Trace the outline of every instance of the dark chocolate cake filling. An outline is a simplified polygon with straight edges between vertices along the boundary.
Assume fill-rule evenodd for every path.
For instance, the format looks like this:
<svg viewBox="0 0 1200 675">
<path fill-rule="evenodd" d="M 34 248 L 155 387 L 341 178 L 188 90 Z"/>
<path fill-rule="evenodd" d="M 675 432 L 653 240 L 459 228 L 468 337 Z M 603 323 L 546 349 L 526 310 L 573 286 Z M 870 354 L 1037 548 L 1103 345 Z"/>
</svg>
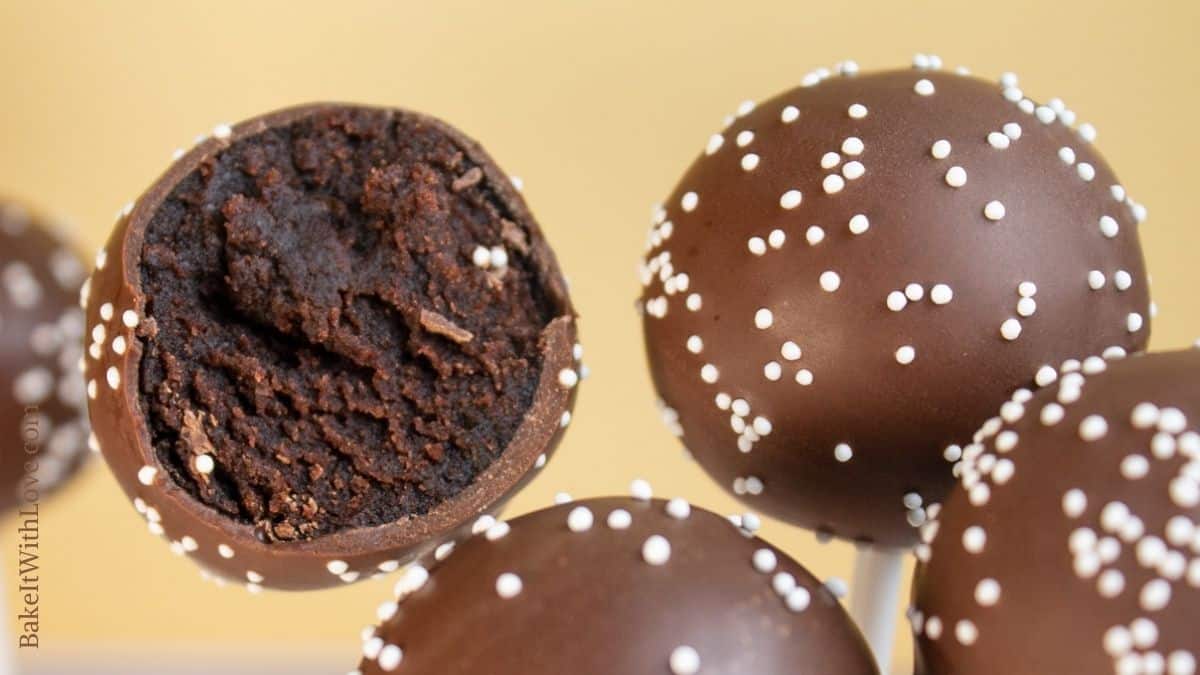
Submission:
<svg viewBox="0 0 1200 675">
<path fill-rule="evenodd" d="M 141 362 L 140 393 L 154 447 L 171 478 L 200 501 L 236 520 L 254 525 L 264 540 L 297 540 L 422 514 L 459 492 L 505 450 L 531 403 L 541 370 L 538 335 L 558 312 L 543 290 L 528 248 L 535 233 L 512 213 L 480 167 L 446 131 L 422 118 L 389 111 L 352 108 L 326 111 L 242 139 L 201 165 L 174 188 L 146 229 L 140 269 L 150 333 Z"/>
</svg>

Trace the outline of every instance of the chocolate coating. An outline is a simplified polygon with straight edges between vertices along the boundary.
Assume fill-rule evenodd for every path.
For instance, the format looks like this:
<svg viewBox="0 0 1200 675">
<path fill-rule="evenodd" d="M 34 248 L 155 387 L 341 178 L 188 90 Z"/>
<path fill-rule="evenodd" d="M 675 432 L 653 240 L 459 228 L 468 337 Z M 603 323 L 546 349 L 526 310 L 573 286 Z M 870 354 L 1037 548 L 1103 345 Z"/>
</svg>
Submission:
<svg viewBox="0 0 1200 675">
<path fill-rule="evenodd" d="M 915 608 L 909 612 L 916 632 L 922 671 L 931 675 L 1037 673 L 1159 673 L 1181 675 L 1195 674 L 1200 651 L 1200 466 L 1200 351 L 1141 355 L 1110 363 L 1093 358 L 1030 398 L 1022 396 L 1004 405 L 1004 424 L 989 424 L 979 444 L 968 447 L 958 470 L 963 481 L 951 492 L 936 519 L 923 528 L 922 564 L 915 589 Z"/>
<path fill-rule="evenodd" d="M 76 303 L 85 270 L 78 256 L 56 232 L 52 224 L 33 215 L 15 203 L 0 201 L 0 422 L 5 434 L 0 460 L 0 512 L 46 495 L 74 473 L 86 458 L 89 432 L 84 409 L 83 383 L 77 367 L 83 353 L 78 343 L 83 333 L 83 315 Z"/>
<path fill-rule="evenodd" d="M 485 672 L 494 675 L 606 675 L 614 673 L 663 674 L 865 674 L 878 672 L 866 644 L 834 596 L 793 559 L 714 514 L 679 502 L 602 497 L 559 505 L 502 523 L 459 545 L 425 580 L 424 570 L 409 571 L 397 584 L 397 601 L 381 605 L 382 626 L 365 634 L 361 674 L 454 675 Z"/>
<path fill-rule="evenodd" d="M 214 574 L 259 588 L 308 589 L 352 582 L 427 555 L 440 543 L 467 535 L 480 516 L 495 511 L 544 464 L 569 420 L 579 369 L 574 314 L 554 256 L 518 192 L 478 143 L 438 120 L 407 111 L 319 103 L 281 111 L 221 128 L 182 157 L 121 216 L 86 288 L 89 339 L 97 356 L 86 361 L 89 407 L 99 444 L 115 476 L 155 534 Z M 474 260 L 466 241 L 493 251 L 486 265 Z M 509 311 L 512 322 L 472 313 Z M 529 294 L 521 307 L 505 304 L 516 292 Z"/>
<path fill-rule="evenodd" d="M 641 273 L 645 344 L 666 421 L 710 476 L 754 508 L 817 531 L 887 546 L 910 544 L 924 515 L 921 504 L 940 500 L 952 483 L 950 464 L 973 432 L 1015 388 L 1032 385 L 1039 370 L 1103 350 L 1133 352 L 1145 348 L 1149 332 L 1149 302 L 1136 222 L 1143 214 L 1087 139 L 1092 133 L 1070 127 L 1048 106 L 1036 108 L 1016 91 L 956 73 L 912 70 L 836 77 L 743 107 L 685 174 L 656 217 Z"/>
</svg>

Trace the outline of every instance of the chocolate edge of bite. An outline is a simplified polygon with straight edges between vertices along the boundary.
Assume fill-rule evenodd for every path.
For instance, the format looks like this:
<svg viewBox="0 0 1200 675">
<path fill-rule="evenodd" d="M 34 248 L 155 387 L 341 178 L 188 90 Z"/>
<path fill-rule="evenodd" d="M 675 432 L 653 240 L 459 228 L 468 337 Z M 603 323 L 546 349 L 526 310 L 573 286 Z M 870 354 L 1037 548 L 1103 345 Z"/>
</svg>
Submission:
<svg viewBox="0 0 1200 675">
<path fill-rule="evenodd" d="M 86 378 L 97 393 L 89 397 L 88 406 L 103 455 L 128 498 L 146 519 L 152 533 L 165 537 L 177 553 L 185 554 L 220 577 L 244 578 L 254 592 L 263 587 L 297 590 L 335 586 L 395 568 L 398 564 L 429 556 L 440 543 L 469 535 L 477 518 L 497 511 L 533 477 L 541 456 L 551 454 L 563 433 L 562 416 L 573 407 L 577 389 L 559 384 L 559 371 L 579 367 L 572 355 L 576 337 L 576 316 L 554 254 L 522 197 L 480 144 L 441 120 L 404 109 L 337 103 L 313 103 L 279 110 L 233 125 L 229 134 L 204 140 L 173 163 L 118 220 L 103 250 L 116 253 L 105 267 L 92 271 L 85 311 L 86 334 L 99 322 L 131 336 L 125 351 L 114 358 L 107 335 L 100 360 L 88 360 Z M 253 526 L 222 516 L 170 479 L 157 460 L 140 400 L 141 339 L 153 332 L 153 321 L 145 319 L 140 269 L 144 232 L 158 209 L 175 188 L 205 160 L 241 140 L 321 112 L 348 108 L 381 110 L 427 125 L 444 135 L 482 169 L 491 189 L 532 238 L 529 255 L 537 274 L 537 283 L 558 312 L 539 335 L 542 367 L 534 397 L 508 446 L 468 487 L 424 514 L 374 526 L 347 529 L 306 541 L 264 543 L 256 537 Z M 113 302 L 115 311 L 111 321 L 98 317 L 98 302 Z M 133 310 L 139 320 L 133 329 L 122 322 L 126 310 Z M 113 388 L 106 379 L 113 368 L 121 381 Z M 151 467 L 148 486 L 138 474 Z"/>
</svg>

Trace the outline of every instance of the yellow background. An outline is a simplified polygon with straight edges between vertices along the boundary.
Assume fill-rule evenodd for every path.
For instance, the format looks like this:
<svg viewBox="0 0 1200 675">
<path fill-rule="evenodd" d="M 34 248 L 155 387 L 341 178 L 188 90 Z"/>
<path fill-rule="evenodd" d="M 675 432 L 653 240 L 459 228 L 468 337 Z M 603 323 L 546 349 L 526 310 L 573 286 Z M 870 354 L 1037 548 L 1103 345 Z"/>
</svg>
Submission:
<svg viewBox="0 0 1200 675">
<path fill-rule="evenodd" d="M 505 169 L 526 179 L 525 192 L 572 282 L 593 377 L 583 385 L 576 418 L 558 457 L 510 509 L 513 514 L 547 504 L 558 489 L 580 496 L 623 491 L 633 476 L 647 476 L 660 494 L 682 495 L 720 512 L 738 507 L 686 461 L 655 413 L 632 302 L 638 290 L 634 272 L 654 201 L 664 196 L 722 118 L 745 98 L 763 98 L 795 84 L 809 68 L 852 57 L 866 69 L 908 64 L 914 51 L 931 51 L 989 78 L 1012 69 L 1035 100 L 1059 96 L 1100 130 L 1098 144 L 1132 193 L 1150 208 L 1142 233 L 1161 313 L 1153 325 L 1156 348 L 1183 346 L 1197 334 L 1194 256 L 1200 249 L 1200 202 L 1197 198 L 1200 2 L 1013 1 L 990 7 L 966 0 L 938 3 L 888 1 L 654 2 L 650 0 L 456 3 L 440 2 L 92 2 L 0 0 L 0 193 L 14 194 L 74 220 L 80 247 L 91 253 L 105 238 L 114 213 L 164 170 L 172 150 L 215 125 L 303 101 L 333 99 L 412 107 L 442 117 L 484 142 Z M 43 659 L 102 648 L 131 662 L 160 651 L 172 656 L 225 650 L 277 650 L 283 659 L 305 654 L 347 670 L 357 658 L 358 631 L 389 592 L 390 583 L 372 582 L 321 593 L 255 596 L 202 583 L 192 565 L 152 538 L 99 463 L 44 512 Z M 850 549 L 770 521 L 763 532 L 822 576 L 849 576 Z M 0 542 L 11 541 L 12 520 L 0 522 Z M 897 660 L 908 663 L 910 646 L 903 636 Z"/>
</svg>

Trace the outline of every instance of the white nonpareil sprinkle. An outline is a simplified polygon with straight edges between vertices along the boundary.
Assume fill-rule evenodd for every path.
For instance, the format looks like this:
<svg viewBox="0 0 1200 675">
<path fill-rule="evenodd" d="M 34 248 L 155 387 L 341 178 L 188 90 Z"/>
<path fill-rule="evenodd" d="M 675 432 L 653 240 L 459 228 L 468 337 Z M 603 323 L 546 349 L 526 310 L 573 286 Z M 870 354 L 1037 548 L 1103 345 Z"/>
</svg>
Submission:
<svg viewBox="0 0 1200 675">
<path fill-rule="evenodd" d="M 975 600 L 982 606 L 989 607 L 995 605 L 999 599 L 1001 590 L 1000 585 L 995 579 L 985 578 L 978 583 L 975 590 Z"/>
<path fill-rule="evenodd" d="M 684 212 L 692 212 L 697 207 L 699 198 L 696 192 L 686 192 L 681 198 L 680 205 Z"/>
<path fill-rule="evenodd" d="M 908 301 L 903 292 L 899 291 L 891 291 L 886 298 L 886 305 L 891 311 L 898 312 L 903 310 L 907 305 Z"/>
<path fill-rule="evenodd" d="M 1011 140 L 1008 136 L 1001 132 L 990 132 L 987 136 L 987 141 L 993 148 L 1000 149 L 1006 149 L 1011 145 Z"/>
<path fill-rule="evenodd" d="M 1089 182 L 1093 180 L 1095 176 L 1095 169 L 1091 164 L 1082 162 L 1077 165 L 1077 172 L 1080 178 L 1087 182 Z"/>
<path fill-rule="evenodd" d="M 699 354 L 703 349 L 703 342 L 699 335 L 691 335 L 686 342 L 686 347 L 688 351 L 694 354 Z"/>
<path fill-rule="evenodd" d="M 788 609 L 793 612 L 802 612 L 809 606 L 811 599 L 811 595 L 809 591 L 803 587 L 797 586 L 788 592 L 785 598 L 785 603 Z"/>
<path fill-rule="evenodd" d="M 744 171 L 753 171 L 759 164 L 760 160 L 759 155 L 752 153 L 746 153 L 741 159 L 741 166 Z"/>
<path fill-rule="evenodd" d="M 710 384 L 716 383 L 719 378 L 719 373 L 716 367 L 712 364 L 705 364 L 701 369 L 700 374 L 703 381 Z"/>
<path fill-rule="evenodd" d="M 642 501 L 649 501 L 653 495 L 652 489 L 649 483 L 643 479 L 634 479 L 630 485 L 630 495 L 635 499 Z"/>
<path fill-rule="evenodd" d="M 802 355 L 802 350 L 794 341 L 786 341 L 781 347 L 780 352 L 782 357 L 790 361 L 798 360 Z"/>
<path fill-rule="evenodd" d="M 681 498 L 673 498 L 667 502 L 665 509 L 666 513 L 671 517 L 678 520 L 685 520 L 690 516 L 691 510 L 690 504 L 685 500 Z"/>
<path fill-rule="evenodd" d="M 1064 495 L 1062 501 L 1062 507 L 1064 514 L 1071 518 L 1077 518 L 1083 514 L 1087 506 L 1087 499 L 1083 491 L 1077 488 L 1074 488 L 1067 491 Z"/>
<path fill-rule="evenodd" d="M 755 551 L 752 557 L 752 563 L 754 567 L 758 572 L 766 574 L 774 571 L 777 564 L 777 557 L 774 552 L 766 548 L 762 548 Z"/>
<path fill-rule="evenodd" d="M 720 134 L 713 134 L 709 139 L 706 145 L 705 152 L 706 155 L 711 155 L 718 151 L 722 146 L 724 142 L 724 137 Z"/>
<path fill-rule="evenodd" d="M 606 521 L 609 528 L 616 530 L 623 530 L 628 529 L 632 523 L 632 517 L 630 513 L 623 509 L 617 509 L 609 513 Z"/>
<path fill-rule="evenodd" d="M 937 159 L 944 159 L 950 155 L 952 148 L 949 141 L 942 139 L 934 142 L 931 147 L 931 155 Z"/>
<path fill-rule="evenodd" d="M 782 194 L 779 201 L 781 207 L 785 209 L 793 209 L 800 205 L 802 201 L 802 194 L 799 190 L 789 190 Z"/>
<path fill-rule="evenodd" d="M 756 311 L 754 318 L 754 322 L 757 329 L 764 330 L 770 328 L 773 324 L 773 314 L 768 308 L 761 308 Z"/>
<path fill-rule="evenodd" d="M 821 157 L 820 164 L 821 168 L 826 169 L 831 169 L 837 166 L 841 162 L 841 158 L 839 154 L 831 151 L 832 152 L 827 152 Z"/>
<path fill-rule="evenodd" d="M 1070 165 L 1074 164 L 1076 160 L 1076 155 L 1073 149 L 1066 147 L 1061 147 L 1058 152 L 1059 157 L 1065 164 Z"/>
<path fill-rule="evenodd" d="M 835 446 L 834 453 L 835 459 L 840 462 L 848 462 L 853 456 L 853 451 L 850 445 L 844 443 L 840 443 Z"/>
<path fill-rule="evenodd" d="M 195 456 L 194 465 L 197 471 L 202 474 L 210 474 L 215 468 L 215 462 L 212 456 L 208 454 L 202 454 Z"/>
<path fill-rule="evenodd" d="M 895 358 L 898 363 L 902 365 L 906 365 L 910 364 L 914 361 L 916 353 L 914 348 L 910 345 L 904 345 L 897 349 L 895 353 Z"/>
<path fill-rule="evenodd" d="M 769 233 L 767 241 L 771 248 L 776 249 L 780 249 L 784 244 L 786 240 L 786 233 L 780 229 L 775 229 Z"/>
<path fill-rule="evenodd" d="M 1082 420 L 1079 426 L 1079 434 L 1081 439 L 1085 441 L 1094 441 L 1104 437 L 1107 433 L 1108 427 L 1107 421 L 1101 416 L 1097 415 L 1089 415 Z"/>
<path fill-rule="evenodd" d="M 842 173 L 845 178 L 849 180 L 855 180 L 862 177 L 865 173 L 865 167 L 860 161 L 849 161 L 842 168 Z"/>
<path fill-rule="evenodd" d="M 932 288 L 930 294 L 930 298 L 933 303 L 937 305 L 944 305 L 950 302 L 953 297 L 953 292 L 950 286 L 943 284 L 935 284 Z"/>
<path fill-rule="evenodd" d="M 922 96 L 929 96 L 935 93 L 935 88 L 932 82 L 927 79 L 921 79 L 915 83 L 914 88 L 915 93 Z"/>
<path fill-rule="evenodd" d="M 576 533 L 588 531 L 592 528 L 594 520 L 591 510 L 583 506 L 577 506 L 569 512 L 567 520 L 568 529 Z"/>
<path fill-rule="evenodd" d="M 860 119 L 865 118 L 868 114 L 867 106 L 857 103 L 848 106 L 848 113 L 851 118 L 856 119 Z"/>
<path fill-rule="evenodd" d="M 984 214 L 987 219 L 994 221 L 998 221 L 1004 218 L 1006 214 L 1006 210 L 1004 206 L 1000 201 L 992 200 L 987 203 L 984 208 Z"/>
<path fill-rule="evenodd" d="M 778 381 L 782 376 L 782 365 L 775 361 L 771 361 L 764 365 L 764 377 L 771 381 Z"/>
<path fill-rule="evenodd" d="M 516 574 L 510 573 L 503 573 L 497 578 L 495 587 L 497 593 L 501 598 L 510 599 L 520 594 L 523 588 L 522 580 Z"/>
<path fill-rule="evenodd" d="M 978 526 L 970 526 L 965 529 L 962 536 L 963 545 L 965 550 L 970 553 L 976 554 L 981 552 L 984 548 L 986 544 L 986 534 L 982 527 Z"/>
<path fill-rule="evenodd" d="M 699 654 L 692 646 L 682 645 L 674 649 L 671 654 L 669 660 L 671 671 L 673 675 L 695 675 L 700 672 L 701 662 Z"/>
<path fill-rule="evenodd" d="M 396 670 L 402 662 L 403 654 L 401 648 L 396 645 L 386 645 L 380 651 L 377 659 L 377 663 L 382 670 L 386 672 L 390 672 Z"/>
<path fill-rule="evenodd" d="M 851 136 L 845 139 L 841 147 L 842 152 L 848 155 L 855 156 L 860 155 L 864 149 L 864 144 L 860 138 Z"/>
<path fill-rule="evenodd" d="M 563 368 L 558 375 L 558 381 L 561 386 L 565 388 L 572 388 L 578 384 L 578 373 L 574 370 L 570 368 Z"/>
<path fill-rule="evenodd" d="M 150 466 L 143 466 L 138 472 L 137 477 L 140 483 L 145 486 L 149 486 L 152 485 L 157 474 L 157 469 Z"/>
<path fill-rule="evenodd" d="M 671 552 L 671 548 L 667 539 L 660 535 L 651 535 L 644 543 L 642 549 L 642 556 L 644 561 L 653 566 L 660 566 L 666 564 L 669 560 Z"/>
<path fill-rule="evenodd" d="M 475 266 L 482 268 L 488 268 L 491 264 L 491 253 L 489 249 L 483 246 L 476 246 L 472 254 L 472 261 Z"/>
<path fill-rule="evenodd" d="M 744 147 L 753 142 L 755 136 L 753 132 L 749 130 L 743 130 L 736 135 L 735 140 L 738 147 Z"/>
<path fill-rule="evenodd" d="M 790 123 L 799 118 L 801 112 L 794 106 L 788 105 L 783 108 L 780 115 L 781 122 Z"/>
<path fill-rule="evenodd" d="M 845 180 L 839 174 L 830 174 L 825 177 L 822 184 L 823 190 L 828 194 L 835 194 L 841 191 L 845 185 Z"/>
<path fill-rule="evenodd" d="M 345 561 L 339 560 L 331 560 L 326 565 L 327 570 L 333 575 L 338 576 L 344 574 L 349 570 L 349 566 Z"/>
<path fill-rule="evenodd" d="M 856 214 L 850 218 L 848 225 L 849 229 L 853 234 L 858 235 L 865 233 L 869 228 L 870 225 L 867 216 L 863 214 Z"/>
<path fill-rule="evenodd" d="M 1021 330 L 1021 325 L 1018 320 L 1011 318 L 1004 321 L 1001 325 L 1000 330 L 1001 336 L 1005 339 L 1010 341 L 1015 340 L 1020 336 Z"/>
<path fill-rule="evenodd" d="M 1012 140 L 1018 140 L 1022 134 L 1022 130 L 1019 124 L 1014 122 L 1003 124 L 1002 132 Z"/>
<path fill-rule="evenodd" d="M 1115 219 L 1107 215 L 1103 215 L 1099 221 L 1099 229 L 1103 236 L 1110 239 L 1116 237 L 1119 232 L 1119 225 Z"/>
<path fill-rule="evenodd" d="M 820 276 L 819 281 L 821 288 L 827 292 L 835 292 L 840 286 L 840 276 L 835 272 L 831 270 L 823 272 Z"/>
<path fill-rule="evenodd" d="M 806 239 L 810 245 L 816 245 L 823 241 L 825 234 L 823 228 L 814 225 L 806 229 Z"/>
<path fill-rule="evenodd" d="M 774 591 L 781 597 L 785 597 L 793 590 L 797 587 L 797 583 L 793 575 L 786 572 L 779 572 L 773 576 L 771 584 Z"/>
</svg>

